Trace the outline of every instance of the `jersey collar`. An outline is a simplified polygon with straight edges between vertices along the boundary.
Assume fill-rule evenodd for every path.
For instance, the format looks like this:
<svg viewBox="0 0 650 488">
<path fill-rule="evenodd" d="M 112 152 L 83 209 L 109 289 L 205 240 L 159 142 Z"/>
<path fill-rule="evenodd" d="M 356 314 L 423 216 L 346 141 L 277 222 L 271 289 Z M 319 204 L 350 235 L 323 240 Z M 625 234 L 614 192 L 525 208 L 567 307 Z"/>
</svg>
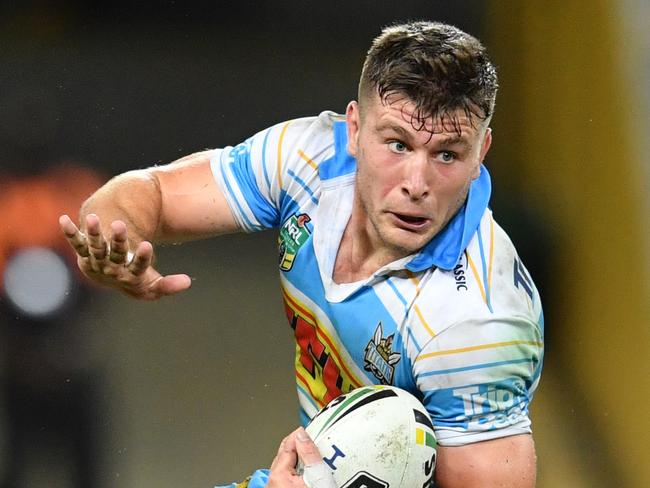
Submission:
<svg viewBox="0 0 650 488">
<path fill-rule="evenodd" d="M 478 227 L 488 205 L 491 193 L 491 181 L 489 173 L 485 166 L 481 165 L 479 177 L 471 183 L 466 202 L 456 215 L 448 223 L 405 267 L 411 271 L 418 272 L 434 266 L 446 270 L 451 270 L 457 263 L 461 255 L 469 244 Z"/>
</svg>

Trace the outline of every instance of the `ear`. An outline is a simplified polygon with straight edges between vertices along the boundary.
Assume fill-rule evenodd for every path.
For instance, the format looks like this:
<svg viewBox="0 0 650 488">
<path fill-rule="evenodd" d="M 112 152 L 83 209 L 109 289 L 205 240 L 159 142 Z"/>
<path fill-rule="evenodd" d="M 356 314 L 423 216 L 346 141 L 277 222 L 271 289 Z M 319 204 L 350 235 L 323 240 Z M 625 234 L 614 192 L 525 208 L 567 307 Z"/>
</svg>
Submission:
<svg viewBox="0 0 650 488">
<path fill-rule="evenodd" d="M 347 133 L 348 139 L 348 151 L 352 156 L 356 157 L 358 153 L 358 141 L 360 125 L 360 115 L 358 102 L 352 101 L 347 105 L 346 112 Z"/>
<path fill-rule="evenodd" d="M 485 133 L 480 151 L 479 160 L 479 164 L 477 164 L 473 178 L 474 179 L 478 178 L 480 174 L 480 167 L 486 156 L 490 148 L 492 140 L 492 131 L 490 127 L 486 127 Z"/>
</svg>

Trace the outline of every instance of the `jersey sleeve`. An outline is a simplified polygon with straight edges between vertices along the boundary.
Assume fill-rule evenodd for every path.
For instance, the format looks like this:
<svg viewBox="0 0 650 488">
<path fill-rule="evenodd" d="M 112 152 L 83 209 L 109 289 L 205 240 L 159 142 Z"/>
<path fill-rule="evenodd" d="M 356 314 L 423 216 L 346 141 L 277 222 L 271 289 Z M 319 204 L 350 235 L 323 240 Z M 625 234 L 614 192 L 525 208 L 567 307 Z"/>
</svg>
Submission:
<svg viewBox="0 0 650 488">
<path fill-rule="evenodd" d="M 258 133 L 237 146 L 215 150 L 211 158 L 211 168 L 216 181 L 224 194 L 236 220 L 243 230 L 249 232 L 278 227 L 286 217 L 309 200 L 317 202 L 319 187 L 318 162 L 330 156 L 333 151 L 332 127 L 335 115 L 331 112 L 324 112 L 317 117 L 302 118 L 278 124 Z"/>
<path fill-rule="evenodd" d="M 452 326 L 431 340 L 419 353 L 414 364 L 416 380 L 423 395 L 423 400 L 432 417 L 438 442 L 444 446 L 456 446 L 518 434 L 531 433 L 528 407 L 540 378 L 543 354 L 543 343 L 541 327 L 525 317 L 505 316 L 463 321 Z"/>
</svg>

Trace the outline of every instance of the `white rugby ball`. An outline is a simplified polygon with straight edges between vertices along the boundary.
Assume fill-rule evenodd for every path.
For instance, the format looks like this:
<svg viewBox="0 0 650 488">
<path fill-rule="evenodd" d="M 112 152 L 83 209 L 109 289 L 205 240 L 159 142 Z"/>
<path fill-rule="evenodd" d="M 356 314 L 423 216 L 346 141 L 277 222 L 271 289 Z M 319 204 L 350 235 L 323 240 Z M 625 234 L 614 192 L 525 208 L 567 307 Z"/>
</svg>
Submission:
<svg viewBox="0 0 650 488">
<path fill-rule="evenodd" d="M 318 448 L 326 465 L 333 475 L 338 488 L 432 488 L 437 445 L 430 417 L 421 402 L 409 393 L 396 387 L 379 385 L 359 388 L 332 401 L 315 416 L 306 429 Z"/>
</svg>

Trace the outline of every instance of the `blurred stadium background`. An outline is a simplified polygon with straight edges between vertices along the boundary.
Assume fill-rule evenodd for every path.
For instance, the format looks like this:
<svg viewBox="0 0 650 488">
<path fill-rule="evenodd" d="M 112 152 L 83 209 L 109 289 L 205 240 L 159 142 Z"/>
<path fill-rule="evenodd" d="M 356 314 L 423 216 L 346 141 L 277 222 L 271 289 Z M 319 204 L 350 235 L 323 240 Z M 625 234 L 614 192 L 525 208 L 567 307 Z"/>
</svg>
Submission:
<svg viewBox="0 0 650 488">
<path fill-rule="evenodd" d="M 29 177 L 63 161 L 75 161 L 107 177 L 128 169 L 165 163 L 193 151 L 235 143 L 275 122 L 328 109 L 343 111 L 348 100 L 354 98 L 358 74 L 369 42 L 387 22 L 423 18 L 448 21 L 478 36 L 487 46 L 500 72 L 501 86 L 494 123 L 494 144 L 487 161 L 493 175 L 495 216 L 510 233 L 539 286 L 545 303 L 547 346 L 545 373 L 532 410 L 539 453 L 539 488 L 650 487 L 650 415 L 650 233 L 647 226 L 650 216 L 650 38 L 647 31 L 650 6 L 645 0 L 573 0 L 538 2 L 500 0 L 303 2 L 296 0 L 265 2 L 242 0 L 213 2 L 0 2 L 0 178 Z M 159 249 L 159 265 L 166 272 L 188 272 L 196 280 L 190 292 L 155 304 L 137 303 L 104 291 L 92 294 L 90 305 L 67 317 L 79 325 L 81 348 L 89 364 L 97 365 L 101 405 L 96 411 L 97 486 L 203 487 L 244 478 L 253 468 L 268 465 L 280 439 L 298 423 L 292 374 L 293 346 L 282 311 L 276 273 L 275 234 L 235 236 Z M 28 486 L 71 487 L 70 458 L 60 449 L 35 442 L 28 463 Z M 0 397 L 0 473 L 5 472 L 12 453 L 5 402 Z M 44 225 L 36 209 L 25 227 Z M 3 235 L 21 230 L 6 227 Z M 48 431 L 46 419 L 38 429 Z"/>
</svg>

